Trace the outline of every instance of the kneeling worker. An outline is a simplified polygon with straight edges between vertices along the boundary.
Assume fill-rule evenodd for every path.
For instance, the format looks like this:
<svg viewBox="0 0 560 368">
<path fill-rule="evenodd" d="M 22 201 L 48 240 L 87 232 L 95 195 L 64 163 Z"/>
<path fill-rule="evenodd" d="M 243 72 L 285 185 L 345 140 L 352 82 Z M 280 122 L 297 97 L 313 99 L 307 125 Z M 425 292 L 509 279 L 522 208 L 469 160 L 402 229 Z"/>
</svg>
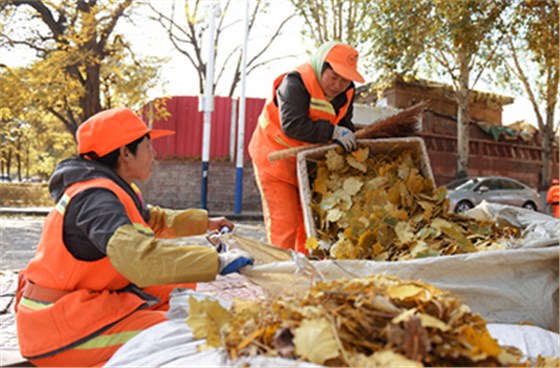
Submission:
<svg viewBox="0 0 560 368">
<path fill-rule="evenodd" d="M 220 253 L 210 246 L 192 246 L 184 239 L 161 241 L 160 238 L 176 238 L 201 234 L 224 227 L 233 228 L 233 224 L 225 218 L 209 218 L 205 210 L 193 209 L 177 211 L 146 205 L 133 181 L 149 179 L 155 154 L 150 140 L 175 133 L 167 130 L 151 130 L 128 108 L 115 108 L 95 114 L 78 128 L 77 135 L 79 156 L 60 162 L 50 180 L 49 189 L 57 204 L 44 223 L 42 236 L 35 256 L 20 274 L 16 304 L 16 323 L 21 354 L 36 366 L 91 366 L 105 364 L 121 345 L 146 328 L 166 320 L 165 312 L 168 308 L 169 292 L 177 286 L 194 288 L 194 283 L 214 280 L 216 276 L 238 271 L 242 267 L 252 263 L 251 256 L 236 250 Z"/>
</svg>

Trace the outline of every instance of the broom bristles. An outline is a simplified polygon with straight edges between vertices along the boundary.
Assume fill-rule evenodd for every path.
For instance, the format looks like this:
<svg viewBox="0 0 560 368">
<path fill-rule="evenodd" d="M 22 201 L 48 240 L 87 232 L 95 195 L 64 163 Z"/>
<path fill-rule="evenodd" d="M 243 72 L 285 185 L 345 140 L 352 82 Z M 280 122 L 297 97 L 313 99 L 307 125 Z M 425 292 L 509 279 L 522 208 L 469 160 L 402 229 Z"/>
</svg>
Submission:
<svg viewBox="0 0 560 368">
<path fill-rule="evenodd" d="M 356 138 L 362 138 L 393 137 L 414 134 L 420 132 L 422 127 L 420 118 L 427 105 L 427 102 L 422 102 L 388 117 L 375 121 L 368 126 L 356 132 Z"/>
<path fill-rule="evenodd" d="M 355 135 L 357 139 L 368 138 L 380 138 L 410 136 L 414 135 L 421 131 L 422 127 L 421 113 L 425 110 L 428 102 L 424 101 L 388 117 L 375 121 L 366 127 L 356 131 Z M 269 161 L 275 161 L 295 156 L 300 152 L 307 149 L 320 147 L 326 144 L 309 144 L 279 151 L 273 152 L 268 156 Z"/>
</svg>

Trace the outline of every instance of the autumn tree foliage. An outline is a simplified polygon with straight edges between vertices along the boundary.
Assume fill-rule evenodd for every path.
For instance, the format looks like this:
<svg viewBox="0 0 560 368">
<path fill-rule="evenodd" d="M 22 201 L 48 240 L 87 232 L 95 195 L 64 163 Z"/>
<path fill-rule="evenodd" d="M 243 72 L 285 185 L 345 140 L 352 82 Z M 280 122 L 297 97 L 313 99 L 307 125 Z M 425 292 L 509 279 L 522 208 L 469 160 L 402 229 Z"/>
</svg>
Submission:
<svg viewBox="0 0 560 368">
<path fill-rule="evenodd" d="M 73 151 L 72 139 L 79 125 L 89 117 L 101 110 L 117 106 L 141 107 L 146 101 L 146 92 L 158 82 L 156 64 L 160 58 L 150 57 L 138 57 L 132 50 L 124 35 L 116 30 L 117 24 L 126 19 L 134 10 L 133 0 L 63 0 L 54 2 L 45 0 L 6 0 L 0 3 L 0 50 L 4 55 L 24 49 L 33 50 L 35 57 L 16 66 L 0 63 L 0 76 L 3 86 L 2 90 L 0 139 L 1 145 L 0 159 L 4 173 L 11 174 L 12 165 L 21 166 L 21 161 L 33 163 L 33 174 L 38 173 L 44 177 L 54 167 L 53 162 Z M 51 142 L 50 149 L 43 146 L 44 142 Z M 57 150 L 58 141 L 64 146 Z M 21 177 L 21 170 L 17 170 L 17 176 Z"/>
<path fill-rule="evenodd" d="M 559 126 L 557 113 L 560 76 L 560 49 L 559 24 L 560 4 L 558 0 L 519 0 L 513 2 L 506 18 L 508 26 L 505 30 L 506 46 L 503 55 L 503 65 L 507 68 L 503 71 L 508 85 L 516 87 L 527 96 L 532 105 L 537 121 L 541 140 L 542 154 L 542 163 L 539 181 L 539 189 L 546 190 L 550 184 L 549 180 L 555 175 L 551 172 L 555 137 Z M 545 109 L 540 109 L 541 104 Z"/>
<path fill-rule="evenodd" d="M 102 110 L 116 105 L 139 106 L 145 97 L 146 91 L 154 84 L 157 73 L 154 58 L 140 59 L 132 52 L 124 36 L 115 31 L 117 23 L 133 9 L 133 0 L 65 0 L 54 2 L 43 0 L 6 0 L 0 6 L 3 30 L 0 47 L 9 52 L 13 46 L 24 46 L 35 50 L 37 58 L 27 67 L 29 71 L 22 82 L 25 86 L 20 95 L 14 97 L 32 103 L 33 107 L 49 113 L 61 122 L 73 136 L 79 125 L 89 117 Z"/>
<path fill-rule="evenodd" d="M 316 46 L 331 40 L 337 40 L 357 47 L 362 35 L 369 25 L 371 21 L 368 11 L 368 2 L 356 0 L 290 0 L 296 9 L 296 13 L 303 18 L 305 22 L 305 26 L 302 31 L 303 35 L 313 40 Z"/>
<path fill-rule="evenodd" d="M 467 177 L 468 167 L 469 145 L 468 127 L 469 123 L 469 97 L 475 85 L 483 74 L 494 67 L 498 61 L 496 51 L 501 42 L 501 15 L 507 7 L 508 2 L 499 0 L 494 1 L 476 0 L 463 1 L 427 0 L 382 0 L 371 3 L 370 13 L 372 17 L 371 27 L 367 36 L 371 39 L 372 51 L 376 58 L 375 67 L 386 72 L 381 75 L 390 75 L 393 71 L 417 73 L 422 67 L 424 72 L 451 82 L 453 90 L 452 96 L 458 105 L 457 118 L 458 156 L 456 177 Z"/>
</svg>

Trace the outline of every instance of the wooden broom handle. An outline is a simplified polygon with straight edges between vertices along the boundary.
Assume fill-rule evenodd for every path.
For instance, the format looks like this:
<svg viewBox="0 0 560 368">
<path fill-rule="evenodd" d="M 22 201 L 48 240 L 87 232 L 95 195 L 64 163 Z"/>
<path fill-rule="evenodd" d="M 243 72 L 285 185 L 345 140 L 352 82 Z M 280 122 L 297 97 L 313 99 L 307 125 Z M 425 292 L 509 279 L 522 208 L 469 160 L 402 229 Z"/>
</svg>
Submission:
<svg viewBox="0 0 560 368">
<path fill-rule="evenodd" d="M 398 113 L 377 121 L 374 123 L 356 131 L 355 135 L 357 139 L 364 138 L 371 138 L 385 129 L 388 125 L 397 124 L 407 118 L 415 116 L 419 112 L 424 110 L 427 104 L 424 101 L 413 106 Z M 268 156 L 269 161 L 275 161 L 292 157 L 304 150 L 320 147 L 331 143 L 318 143 L 316 144 L 308 144 L 277 151 L 270 153 Z"/>
</svg>

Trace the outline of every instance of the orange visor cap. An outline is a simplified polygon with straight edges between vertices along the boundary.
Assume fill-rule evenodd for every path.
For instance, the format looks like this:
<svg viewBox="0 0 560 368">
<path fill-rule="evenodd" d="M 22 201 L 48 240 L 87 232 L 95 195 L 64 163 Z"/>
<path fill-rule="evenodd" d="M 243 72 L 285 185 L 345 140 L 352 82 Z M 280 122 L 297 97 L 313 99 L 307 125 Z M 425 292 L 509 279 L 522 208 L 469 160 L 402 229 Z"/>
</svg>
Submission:
<svg viewBox="0 0 560 368">
<path fill-rule="evenodd" d="M 348 80 L 354 81 L 362 83 L 365 81 L 361 74 L 357 71 L 358 53 L 353 47 L 345 44 L 336 44 L 326 56 L 325 61 L 329 63 L 334 71 L 339 75 Z"/>
<path fill-rule="evenodd" d="M 176 132 L 169 130 L 150 130 L 142 120 L 130 109 L 120 107 L 106 110 L 98 113 L 92 116 L 78 128 L 76 135 L 78 143 L 78 148 L 79 154 L 86 154 L 94 151 L 100 158 L 111 152 L 136 140 L 149 133 L 151 139 L 162 137 L 174 134 Z"/>
</svg>

